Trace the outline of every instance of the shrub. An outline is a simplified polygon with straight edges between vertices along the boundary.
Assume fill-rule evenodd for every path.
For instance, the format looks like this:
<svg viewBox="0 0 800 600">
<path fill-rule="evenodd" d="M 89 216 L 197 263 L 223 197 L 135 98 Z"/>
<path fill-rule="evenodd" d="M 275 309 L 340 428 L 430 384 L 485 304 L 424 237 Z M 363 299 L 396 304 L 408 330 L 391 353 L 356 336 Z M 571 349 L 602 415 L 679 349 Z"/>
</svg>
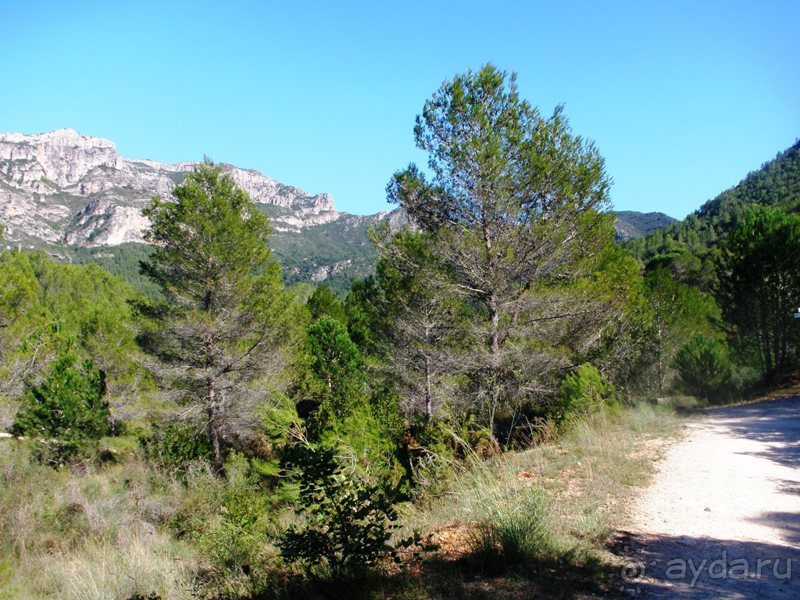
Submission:
<svg viewBox="0 0 800 600">
<path fill-rule="evenodd" d="M 416 503 L 420 505 L 435 498 L 441 497 L 449 490 L 451 478 L 455 472 L 457 461 L 456 450 L 453 443 L 453 432 L 444 422 L 430 419 L 421 413 L 416 415 L 410 426 L 408 434 L 402 439 L 406 465 L 412 484 L 412 496 Z"/>
<path fill-rule="evenodd" d="M 681 383 L 690 394 L 709 401 L 718 403 L 729 399 L 733 392 L 733 369 L 725 346 L 721 341 L 697 334 L 679 352 L 675 360 L 675 364 Z"/>
<path fill-rule="evenodd" d="M 321 438 L 323 445 L 337 448 L 339 458 L 351 465 L 356 474 L 368 483 L 381 483 L 396 488 L 403 484 L 406 473 L 397 458 L 398 444 L 393 437 L 392 432 L 374 415 L 371 407 L 366 406 L 355 409 L 347 418 L 334 422 L 331 429 L 324 432 Z"/>
<path fill-rule="evenodd" d="M 180 505 L 171 520 L 172 529 L 178 537 L 188 539 L 205 560 L 205 568 L 198 579 L 210 597 L 248 597 L 258 594 L 263 588 L 276 551 L 268 543 L 269 535 L 275 532 L 276 504 L 281 500 L 271 488 L 270 478 L 263 475 L 257 465 L 257 459 L 249 459 L 236 452 L 231 452 L 227 458 L 221 475 L 214 474 L 208 469 L 197 469 L 186 474 L 186 489 Z"/>
<path fill-rule="evenodd" d="M 602 374 L 592 365 L 585 362 L 572 372 L 567 374 L 563 381 L 557 405 L 552 416 L 562 428 L 567 426 L 574 418 L 594 413 L 616 401 L 614 386 L 604 378 Z"/>
<path fill-rule="evenodd" d="M 12 433 L 40 439 L 39 456 L 42 461 L 55 465 L 87 457 L 96 449 L 98 439 L 111 433 L 109 405 L 103 398 L 106 392 L 105 373 L 94 369 L 90 360 L 79 363 L 73 354 L 64 354 L 56 360 L 46 378 L 39 384 L 28 387 L 11 429 Z"/>
<path fill-rule="evenodd" d="M 142 443 L 147 459 L 171 471 L 184 473 L 191 464 L 200 462 L 210 464 L 211 458 L 211 445 L 207 435 L 203 434 L 200 430 L 200 425 L 191 423 L 172 423 L 165 426 L 157 426 L 149 437 L 143 438 Z"/>
<path fill-rule="evenodd" d="M 292 448 L 291 461 L 294 468 L 294 476 L 299 484 L 299 507 L 297 511 L 304 521 L 301 525 L 292 525 L 284 533 L 278 543 L 282 556 L 290 562 L 302 562 L 312 567 L 317 574 L 327 575 L 332 579 L 341 579 L 361 573 L 376 562 L 385 552 L 385 545 L 390 536 L 392 523 L 396 518 L 392 493 L 380 484 L 370 485 L 339 461 L 335 447 L 302 444 Z"/>
</svg>

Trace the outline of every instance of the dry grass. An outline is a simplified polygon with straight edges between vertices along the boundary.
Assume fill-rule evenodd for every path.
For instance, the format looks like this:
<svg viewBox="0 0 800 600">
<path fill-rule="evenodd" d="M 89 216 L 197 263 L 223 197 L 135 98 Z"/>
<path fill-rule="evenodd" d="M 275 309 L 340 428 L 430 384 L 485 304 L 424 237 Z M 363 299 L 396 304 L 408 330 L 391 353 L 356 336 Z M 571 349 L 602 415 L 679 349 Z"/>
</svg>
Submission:
<svg viewBox="0 0 800 600">
<path fill-rule="evenodd" d="M 458 473 L 449 486 L 447 494 L 423 508 L 405 507 L 398 538 L 420 531 L 429 549 L 410 558 L 401 574 L 380 584 L 382 597 L 407 598 L 452 597 L 557 597 L 568 586 L 598 586 L 597 566 L 611 561 L 603 545 L 624 516 L 627 501 L 647 480 L 652 462 L 664 446 L 664 439 L 676 432 L 679 420 L 669 408 L 643 405 L 576 423 L 571 431 L 556 441 L 519 453 L 509 453 L 487 461 L 475 459 Z M 149 466 L 133 453 L 121 464 L 80 471 L 56 471 L 31 462 L 26 447 L 15 440 L 1 440 L 0 445 L 0 598 L 124 599 L 152 594 L 168 600 L 203 597 L 196 577 L 209 566 L 198 557 L 198 549 L 175 540 L 165 525 L 183 504 L 192 505 L 192 491 Z M 461 567 L 469 556 L 479 561 L 478 571 L 491 572 L 516 564 L 515 576 L 466 578 Z M 444 564 L 461 565 L 431 579 L 423 572 Z"/>
<path fill-rule="evenodd" d="M 0 596 L 29 598 L 124 599 L 138 593 L 144 596 L 155 592 L 165 599 L 189 598 L 193 583 L 192 573 L 196 567 L 192 552 L 160 531 L 159 526 L 167 519 L 181 495 L 180 486 L 157 474 L 135 457 L 124 463 L 86 472 L 57 471 L 31 462 L 25 444 L 6 439 L 0 446 L 0 562 L 6 574 L 0 580 Z"/>
<path fill-rule="evenodd" d="M 30 597 L 53 597 L 78 600 L 113 600 L 130 598 L 136 594 L 146 598 L 149 594 L 156 594 L 164 600 L 178 600 L 192 598 L 194 566 L 182 555 L 185 550 L 162 533 L 123 535 L 114 542 L 108 541 L 90 542 L 64 555 L 44 561 L 38 561 L 42 571 L 29 588 L 35 594 Z"/>
<path fill-rule="evenodd" d="M 399 538 L 418 532 L 428 532 L 429 546 L 437 549 L 428 557 L 451 562 L 485 552 L 487 526 L 494 529 L 490 543 L 499 548 L 501 557 L 506 550 L 497 536 L 510 535 L 512 545 L 527 547 L 532 551 L 523 554 L 523 561 L 560 563 L 569 575 L 569 568 L 613 566 L 617 560 L 604 548 L 611 534 L 624 521 L 629 500 L 648 482 L 654 463 L 671 437 L 677 433 L 680 420 L 671 407 L 643 404 L 611 413 L 605 413 L 576 423 L 571 431 L 554 442 L 538 446 L 525 452 L 505 454 L 489 461 L 477 463 L 470 469 L 457 475 L 448 494 L 423 509 L 408 507 L 403 514 Z M 536 594 L 544 593 L 537 586 Z"/>
</svg>

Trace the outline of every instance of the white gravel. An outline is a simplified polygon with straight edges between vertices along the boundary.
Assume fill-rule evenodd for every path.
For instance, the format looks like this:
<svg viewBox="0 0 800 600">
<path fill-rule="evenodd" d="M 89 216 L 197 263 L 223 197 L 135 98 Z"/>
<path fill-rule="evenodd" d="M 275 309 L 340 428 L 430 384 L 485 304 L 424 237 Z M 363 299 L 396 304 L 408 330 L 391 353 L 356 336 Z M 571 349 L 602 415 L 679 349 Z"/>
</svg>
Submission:
<svg viewBox="0 0 800 600">
<path fill-rule="evenodd" d="M 625 592 L 632 597 L 659 598 L 800 598 L 800 398 L 796 397 L 708 411 L 704 417 L 688 425 L 685 438 L 668 449 L 652 484 L 636 503 L 630 534 L 628 554 L 631 558 Z"/>
</svg>

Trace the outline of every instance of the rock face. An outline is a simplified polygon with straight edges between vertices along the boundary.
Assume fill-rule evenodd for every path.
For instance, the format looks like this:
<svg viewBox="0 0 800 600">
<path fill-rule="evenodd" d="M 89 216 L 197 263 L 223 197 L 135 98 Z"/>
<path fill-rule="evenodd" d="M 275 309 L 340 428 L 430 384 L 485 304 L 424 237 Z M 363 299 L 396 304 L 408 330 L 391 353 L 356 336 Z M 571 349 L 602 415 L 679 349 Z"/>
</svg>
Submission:
<svg viewBox="0 0 800 600">
<path fill-rule="evenodd" d="M 25 241 L 30 238 L 81 247 L 113 246 L 128 242 L 141 242 L 143 231 L 149 223 L 140 213 L 154 195 L 169 198 L 172 190 L 197 163 L 166 164 L 147 160 L 133 160 L 122 157 L 109 140 L 81 135 L 69 128 L 36 135 L 12 133 L 0 134 L 0 221 L 5 227 L 5 237 L 11 241 Z M 248 191 L 255 202 L 276 209 L 271 211 L 274 228 L 279 231 L 299 231 L 306 227 L 333 222 L 346 215 L 336 210 L 330 196 L 326 194 L 312 195 L 300 189 L 280 183 L 256 171 L 223 165 L 241 187 Z"/>
<path fill-rule="evenodd" d="M 615 223 L 616 238 L 621 241 L 634 239 L 645 236 L 659 229 L 663 229 L 677 220 L 661 212 L 655 212 L 643 213 L 635 211 L 617 211 Z"/>
</svg>

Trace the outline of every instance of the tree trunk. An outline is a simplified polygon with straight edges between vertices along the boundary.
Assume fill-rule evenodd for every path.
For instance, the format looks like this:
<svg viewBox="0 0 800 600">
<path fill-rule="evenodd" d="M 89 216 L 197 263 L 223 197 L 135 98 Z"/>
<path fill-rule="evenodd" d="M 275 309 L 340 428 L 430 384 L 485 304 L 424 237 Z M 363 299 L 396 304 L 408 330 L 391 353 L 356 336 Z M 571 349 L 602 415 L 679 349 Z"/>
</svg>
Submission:
<svg viewBox="0 0 800 600">
<path fill-rule="evenodd" d="M 212 455 L 213 467 L 217 472 L 221 471 L 223 463 L 222 459 L 219 423 L 219 414 L 216 395 L 215 380 L 212 376 L 206 379 L 206 400 L 208 427 L 208 434 L 212 449 Z"/>
<path fill-rule="evenodd" d="M 430 363 L 430 356 L 426 351 L 425 358 L 425 413 L 429 420 L 432 416 L 431 382 Z"/>
<path fill-rule="evenodd" d="M 657 327 L 656 345 L 657 363 L 657 380 L 659 397 L 663 397 L 663 364 L 662 341 L 662 326 L 659 320 Z"/>
<path fill-rule="evenodd" d="M 206 394 L 205 403 L 207 415 L 207 420 L 208 434 L 212 450 L 212 459 L 213 467 L 216 472 L 221 472 L 223 463 L 222 458 L 218 400 L 216 394 L 216 380 L 211 371 L 213 364 L 214 339 L 211 333 L 207 332 L 204 339 L 206 354 L 205 358 L 206 368 L 208 371 L 206 378 Z"/>
<path fill-rule="evenodd" d="M 491 292 L 488 305 L 491 325 L 490 335 L 491 394 L 491 403 L 489 419 L 489 425 L 491 433 L 494 437 L 494 421 L 501 394 L 499 377 L 501 364 L 501 355 L 499 337 L 499 316 L 498 303 L 496 293 Z"/>
<path fill-rule="evenodd" d="M 767 313 L 767 302 L 763 288 L 759 295 L 759 317 L 762 340 L 762 352 L 764 357 L 765 375 L 770 375 L 773 370 L 773 366 L 770 331 Z"/>
</svg>

